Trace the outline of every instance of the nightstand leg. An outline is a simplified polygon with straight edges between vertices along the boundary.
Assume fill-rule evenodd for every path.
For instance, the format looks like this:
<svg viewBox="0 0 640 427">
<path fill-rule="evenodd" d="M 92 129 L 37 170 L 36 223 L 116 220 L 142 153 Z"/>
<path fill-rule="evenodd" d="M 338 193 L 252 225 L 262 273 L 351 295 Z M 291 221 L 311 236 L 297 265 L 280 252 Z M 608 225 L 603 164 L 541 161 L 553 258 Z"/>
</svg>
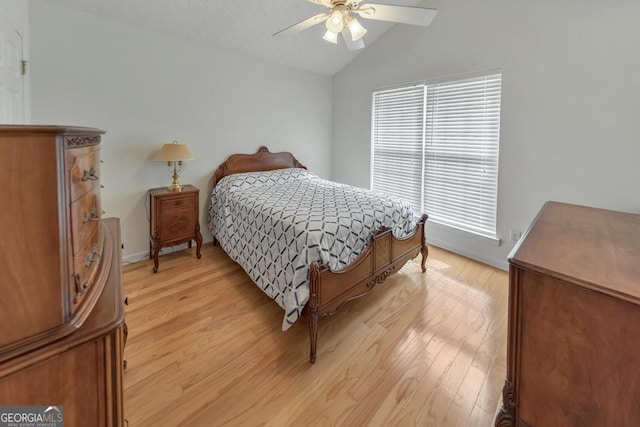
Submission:
<svg viewBox="0 0 640 427">
<path fill-rule="evenodd" d="M 200 227 L 199 223 L 196 223 L 195 235 L 196 245 L 197 245 L 196 250 L 196 255 L 199 260 L 201 257 L 202 237 L 201 233 L 200 232 Z"/>
<path fill-rule="evenodd" d="M 158 243 L 158 239 L 154 238 L 151 243 L 151 247 L 150 256 L 154 263 L 153 271 L 155 274 L 158 270 L 159 260 L 158 261 L 159 250 Z"/>
</svg>

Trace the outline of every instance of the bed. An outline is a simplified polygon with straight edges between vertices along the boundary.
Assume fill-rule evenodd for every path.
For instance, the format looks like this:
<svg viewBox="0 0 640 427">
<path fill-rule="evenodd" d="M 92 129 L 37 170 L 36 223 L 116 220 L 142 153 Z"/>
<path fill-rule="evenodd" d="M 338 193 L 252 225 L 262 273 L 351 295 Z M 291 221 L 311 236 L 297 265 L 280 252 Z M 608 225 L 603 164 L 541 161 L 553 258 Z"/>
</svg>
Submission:
<svg viewBox="0 0 640 427">
<path fill-rule="evenodd" d="M 242 267 L 256 284 L 285 310 L 282 328 L 286 330 L 302 315 L 308 316 L 310 341 L 310 361 L 315 364 L 319 319 L 332 315 L 346 302 L 365 295 L 418 254 L 422 254 L 421 271 L 426 272 L 427 249 L 424 230 L 427 214 L 417 218 L 405 202 L 358 188 L 323 180 L 311 173 L 290 152 L 272 153 L 264 146 L 254 154 L 233 154 L 215 171 L 207 224 L 214 237 L 214 245 L 220 244 L 227 254 Z"/>
</svg>

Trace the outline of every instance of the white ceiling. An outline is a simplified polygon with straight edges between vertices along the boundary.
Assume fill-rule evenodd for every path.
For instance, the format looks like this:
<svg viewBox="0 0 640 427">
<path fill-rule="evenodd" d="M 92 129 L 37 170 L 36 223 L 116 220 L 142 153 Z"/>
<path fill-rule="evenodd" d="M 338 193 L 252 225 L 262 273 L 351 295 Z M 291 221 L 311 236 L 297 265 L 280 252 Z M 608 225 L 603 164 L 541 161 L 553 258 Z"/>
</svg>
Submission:
<svg viewBox="0 0 640 427">
<path fill-rule="evenodd" d="M 348 52 L 341 39 L 337 46 L 323 41 L 324 25 L 319 25 L 293 36 L 271 36 L 276 32 L 311 16 L 326 11 L 325 7 L 303 0 L 47 0 L 51 2 L 76 8 L 118 21 L 171 34 L 178 37 L 256 56 L 284 65 L 329 76 L 336 74 L 363 50 Z M 361 23 L 369 30 L 363 39 L 368 46 L 394 24 L 384 22 L 361 19 Z M 421 0 L 381 0 L 384 4 L 417 5 Z"/>
</svg>

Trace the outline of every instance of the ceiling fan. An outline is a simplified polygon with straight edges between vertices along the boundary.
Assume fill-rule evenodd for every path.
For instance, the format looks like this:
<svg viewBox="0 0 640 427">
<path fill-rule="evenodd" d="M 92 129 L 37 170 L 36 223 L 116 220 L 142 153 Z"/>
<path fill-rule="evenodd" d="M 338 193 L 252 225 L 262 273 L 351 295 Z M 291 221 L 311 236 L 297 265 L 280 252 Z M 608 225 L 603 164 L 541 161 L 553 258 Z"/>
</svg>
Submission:
<svg viewBox="0 0 640 427">
<path fill-rule="evenodd" d="M 320 13 L 275 33 L 274 35 L 286 35 L 298 33 L 315 25 L 325 22 L 327 30 L 323 37 L 324 40 L 334 44 L 338 43 L 338 34 L 341 33 L 348 49 L 353 50 L 364 48 L 363 37 L 367 31 L 353 15 L 357 15 L 363 18 L 384 21 L 416 25 L 427 26 L 431 23 L 437 13 L 437 9 L 369 3 L 359 4 L 364 0 L 306 0 L 313 3 L 325 6 L 331 10 L 327 13 Z"/>
</svg>

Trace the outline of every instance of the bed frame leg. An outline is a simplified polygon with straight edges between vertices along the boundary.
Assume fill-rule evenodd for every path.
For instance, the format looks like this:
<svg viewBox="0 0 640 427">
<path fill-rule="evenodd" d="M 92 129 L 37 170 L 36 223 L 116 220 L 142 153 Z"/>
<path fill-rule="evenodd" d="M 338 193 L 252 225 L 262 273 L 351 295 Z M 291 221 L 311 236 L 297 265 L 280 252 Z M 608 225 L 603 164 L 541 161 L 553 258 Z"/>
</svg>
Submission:
<svg viewBox="0 0 640 427">
<path fill-rule="evenodd" d="M 426 272 L 426 262 L 428 255 L 428 248 L 426 244 L 423 244 L 421 251 L 422 257 L 421 264 L 421 268 L 423 273 Z"/>
<path fill-rule="evenodd" d="M 309 325 L 310 339 L 310 361 L 313 365 L 315 362 L 317 357 L 316 352 L 317 340 L 318 320 L 318 316 L 317 311 L 310 313 Z"/>
<path fill-rule="evenodd" d="M 423 214 L 419 222 L 420 224 L 422 235 L 422 243 L 421 252 L 422 256 L 421 267 L 423 273 L 426 272 L 426 262 L 428 255 L 428 247 L 426 242 L 425 229 L 424 231 L 425 224 L 428 218 L 428 214 Z"/>
<path fill-rule="evenodd" d="M 316 262 L 311 263 L 310 278 L 310 296 L 308 304 L 309 304 L 309 323 L 310 345 L 310 361 L 313 365 L 316 360 L 317 337 L 319 316 L 318 315 L 318 297 L 319 275 L 319 268 Z"/>
</svg>

